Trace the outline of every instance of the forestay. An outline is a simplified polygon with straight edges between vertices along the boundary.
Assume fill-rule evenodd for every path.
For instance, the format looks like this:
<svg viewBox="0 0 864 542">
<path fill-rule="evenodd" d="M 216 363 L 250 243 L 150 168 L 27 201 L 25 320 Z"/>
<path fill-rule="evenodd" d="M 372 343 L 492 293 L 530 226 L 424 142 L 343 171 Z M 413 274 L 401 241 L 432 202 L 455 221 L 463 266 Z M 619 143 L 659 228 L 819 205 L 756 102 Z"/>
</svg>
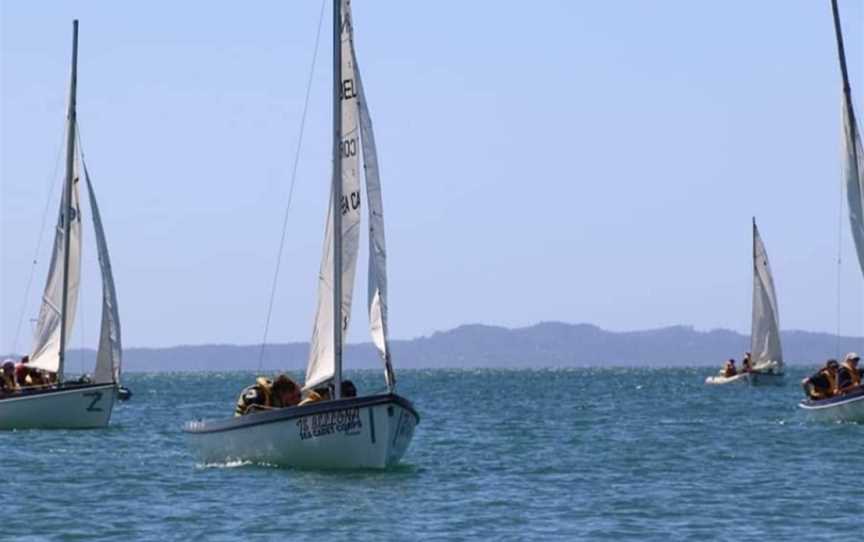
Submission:
<svg viewBox="0 0 864 542">
<path fill-rule="evenodd" d="M 119 382 L 122 358 L 121 334 L 116 292 L 108 249 L 100 214 L 95 195 L 86 165 L 82 160 L 83 169 L 87 187 L 94 228 L 95 237 L 102 280 L 102 309 L 100 338 L 94 377 L 96 383 Z"/>
<path fill-rule="evenodd" d="M 354 281 L 359 248 L 361 194 L 359 174 L 359 138 L 357 92 L 355 68 L 351 51 L 352 28 L 349 3 L 342 0 L 341 55 L 342 80 L 339 87 L 342 113 L 340 135 L 342 194 L 341 211 L 342 251 L 342 299 L 341 303 L 342 321 L 342 336 L 347 332 L 351 310 Z M 328 207 L 324 249 L 319 275 L 318 300 L 305 382 L 305 389 L 310 389 L 332 379 L 335 371 L 335 362 L 333 328 L 333 210 L 332 202 Z"/>
<path fill-rule="evenodd" d="M 35 332 L 30 364 L 35 367 L 52 372 L 59 371 L 60 341 L 61 331 L 64 263 L 65 251 L 64 212 L 64 198 L 61 197 L 59 215 L 50 265 Z M 67 296 L 67 313 L 65 319 L 65 336 L 70 338 L 74 323 L 80 283 L 81 241 L 81 223 L 79 193 L 79 163 L 75 158 L 69 203 L 69 252 Z"/>
<path fill-rule="evenodd" d="M 779 320 L 776 295 L 771 271 L 766 250 L 754 220 L 753 229 L 753 260 L 754 276 L 751 341 L 751 353 L 754 368 L 758 369 L 767 365 L 774 366 L 775 372 L 782 372 L 783 360 L 780 338 Z"/>
<path fill-rule="evenodd" d="M 372 123 L 367 103 L 361 75 L 357 62 L 352 35 L 351 51 L 355 67 L 359 105 L 359 117 L 369 219 L 368 309 L 370 330 L 373 342 L 378 350 L 385 365 L 385 378 L 391 391 L 396 383 L 391 364 L 389 344 L 386 259 L 386 248 L 382 196 L 379 165 Z"/>
</svg>

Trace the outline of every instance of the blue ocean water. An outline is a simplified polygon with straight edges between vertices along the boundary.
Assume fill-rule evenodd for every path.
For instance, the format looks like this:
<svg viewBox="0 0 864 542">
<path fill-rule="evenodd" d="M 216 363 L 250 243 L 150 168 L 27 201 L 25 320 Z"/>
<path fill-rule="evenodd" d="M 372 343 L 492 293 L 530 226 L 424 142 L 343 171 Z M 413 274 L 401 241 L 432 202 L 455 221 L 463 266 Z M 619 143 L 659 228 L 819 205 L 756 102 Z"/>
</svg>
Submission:
<svg viewBox="0 0 864 542">
<path fill-rule="evenodd" d="M 110 429 L 91 431 L 27 431 L 0 433 L 3 496 L 0 538 L 27 540 L 432 540 L 817 540 L 860 539 L 864 520 L 864 492 L 860 479 L 860 460 L 864 454 L 864 424 L 809 424 L 797 410 L 800 374 L 792 371 L 784 388 L 704 387 L 705 369 L 582 369 L 578 370 L 421 370 L 400 372 L 399 392 L 413 400 L 422 417 L 403 465 L 387 472 L 363 471 L 341 472 L 301 471 L 246 464 L 203 466 L 189 452 L 180 427 L 188 419 L 230 416 L 236 393 L 253 378 L 250 373 L 129 375 L 125 380 L 136 396 L 115 410 Z M 378 371 L 349 373 L 363 393 L 382 387 Z"/>
</svg>

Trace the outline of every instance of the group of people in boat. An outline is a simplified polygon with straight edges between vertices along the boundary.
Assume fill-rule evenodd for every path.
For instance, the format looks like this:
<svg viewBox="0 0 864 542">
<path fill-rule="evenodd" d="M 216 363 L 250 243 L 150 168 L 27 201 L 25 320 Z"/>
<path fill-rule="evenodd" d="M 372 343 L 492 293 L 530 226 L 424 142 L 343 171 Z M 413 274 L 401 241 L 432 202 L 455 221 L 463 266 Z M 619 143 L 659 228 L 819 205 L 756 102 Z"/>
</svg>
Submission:
<svg viewBox="0 0 864 542">
<path fill-rule="evenodd" d="M 802 380 L 802 387 L 806 395 L 813 400 L 821 400 L 844 395 L 862 389 L 862 372 L 859 367 L 860 356 L 853 352 L 846 355 L 842 365 L 835 359 L 829 359 L 821 369 L 812 375 Z"/>
<path fill-rule="evenodd" d="M 263 377 L 258 377 L 255 383 L 243 389 L 235 404 L 235 416 L 241 416 L 255 412 L 295 406 L 300 406 L 316 402 L 328 400 L 333 396 L 333 386 L 325 386 L 306 391 L 305 398 L 301 386 L 285 374 L 280 374 L 274 379 Z M 341 398 L 356 397 L 357 393 L 355 385 L 349 380 L 342 380 L 341 385 Z"/>
<path fill-rule="evenodd" d="M 11 359 L 7 359 L 3 361 L 0 371 L 0 397 L 25 392 L 31 390 L 46 388 L 56 384 L 57 380 L 55 373 L 37 368 L 29 365 L 29 356 L 23 356 L 17 364 Z"/>
<path fill-rule="evenodd" d="M 721 370 L 721 375 L 728 378 L 743 373 L 748 373 L 752 371 L 752 366 L 751 353 L 747 351 L 742 359 L 740 370 L 736 368 L 736 363 L 734 357 L 727 360 Z"/>
</svg>

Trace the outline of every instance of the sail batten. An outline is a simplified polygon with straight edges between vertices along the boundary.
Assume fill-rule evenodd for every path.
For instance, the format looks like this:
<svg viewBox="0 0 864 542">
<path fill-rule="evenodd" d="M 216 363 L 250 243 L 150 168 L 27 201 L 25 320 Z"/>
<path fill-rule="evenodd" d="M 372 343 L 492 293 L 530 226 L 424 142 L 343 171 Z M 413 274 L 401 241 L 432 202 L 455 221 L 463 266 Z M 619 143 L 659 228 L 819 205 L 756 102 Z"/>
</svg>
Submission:
<svg viewBox="0 0 864 542">
<path fill-rule="evenodd" d="M 752 365 L 755 370 L 764 369 L 779 373 L 783 373 L 783 357 L 780 339 L 779 318 L 775 288 L 766 250 L 754 219 L 753 228 L 753 272 L 754 277 L 752 313 L 751 346 Z"/>
</svg>

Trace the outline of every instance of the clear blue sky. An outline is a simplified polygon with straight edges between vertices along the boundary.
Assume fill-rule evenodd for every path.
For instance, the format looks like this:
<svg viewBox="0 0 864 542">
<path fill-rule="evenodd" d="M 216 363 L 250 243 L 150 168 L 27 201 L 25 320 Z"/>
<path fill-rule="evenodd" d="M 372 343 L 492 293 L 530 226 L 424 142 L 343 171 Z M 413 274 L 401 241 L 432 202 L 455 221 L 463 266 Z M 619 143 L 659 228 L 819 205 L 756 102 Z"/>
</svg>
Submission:
<svg viewBox="0 0 864 542">
<path fill-rule="evenodd" d="M 864 281 L 856 265 L 845 214 L 840 224 L 840 80 L 829 0 L 600 2 L 390 2 L 354 1 L 356 45 L 379 142 L 390 261 L 392 335 L 404 339 L 472 322 L 519 326 L 546 320 L 589 322 L 616 331 L 679 324 L 750 331 L 750 216 L 757 215 L 774 268 L 783 328 L 834 332 L 838 326 L 838 225 L 842 225 L 841 332 L 864 334 Z M 257 342 L 261 339 L 320 2 L 54 2 L 10 1 L 0 3 L 0 351 L 11 351 L 43 212 L 61 152 L 73 18 L 80 18 L 79 118 L 89 165 L 103 212 L 116 275 L 125 342 L 129 346 Z M 325 24 L 270 340 L 308 340 L 311 332 L 329 181 L 329 25 Z M 840 2 L 856 105 L 864 116 L 864 6 L 855 0 Z M 75 345 L 94 345 L 98 334 L 99 282 L 95 253 L 89 244 Z M 360 266 L 350 340 L 366 340 L 365 254 Z M 52 242 L 47 231 L 27 304 L 27 318 L 36 314 Z M 55 182 L 47 223 L 54 223 L 60 184 Z M 29 323 L 17 348 L 29 348 Z"/>
</svg>

